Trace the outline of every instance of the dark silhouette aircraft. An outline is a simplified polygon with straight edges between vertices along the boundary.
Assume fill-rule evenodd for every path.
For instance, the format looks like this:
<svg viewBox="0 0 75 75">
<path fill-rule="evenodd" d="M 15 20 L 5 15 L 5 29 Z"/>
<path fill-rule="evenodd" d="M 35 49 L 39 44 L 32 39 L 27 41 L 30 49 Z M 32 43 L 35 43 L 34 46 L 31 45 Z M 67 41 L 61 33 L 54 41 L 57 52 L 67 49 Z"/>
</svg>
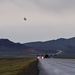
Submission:
<svg viewBox="0 0 75 75">
<path fill-rule="evenodd" d="M 53 58 L 55 56 L 59 55 L 62 51 L 61 50 L 57 50 L 57 52 L 55 53 L 48 53 L 47 49 L 46 52 L 46 53 L 34 54 L 31 55 L 37 56 L 38 60 L 40 58 L 44 59 L 45 58 Z"/>
<path fill-rule="evenodd" d="M 24 20 L 28 20 L 25 18 L 24 16 Z"/>
</svg>

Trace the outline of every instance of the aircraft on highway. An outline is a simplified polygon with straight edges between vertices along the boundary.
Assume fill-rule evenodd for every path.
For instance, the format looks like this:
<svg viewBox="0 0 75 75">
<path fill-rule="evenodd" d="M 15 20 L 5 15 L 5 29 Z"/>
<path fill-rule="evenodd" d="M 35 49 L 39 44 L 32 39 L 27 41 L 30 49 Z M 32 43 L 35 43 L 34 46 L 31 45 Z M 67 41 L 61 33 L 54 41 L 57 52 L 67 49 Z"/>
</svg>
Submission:
<svg viewBox="0 0 75 75">
<path fill-rule="evenodd" d="M 41 59 L 48 58 L 54 58 L 52 57 L 56 56 L 62 52 L 61 50 L 56 50 L 59 52 L 51 54 L 46 51 L 46 53 L 44 54 L 38 54 L 37 57 L 38 59 L 43 58 Z"/>
</svg>

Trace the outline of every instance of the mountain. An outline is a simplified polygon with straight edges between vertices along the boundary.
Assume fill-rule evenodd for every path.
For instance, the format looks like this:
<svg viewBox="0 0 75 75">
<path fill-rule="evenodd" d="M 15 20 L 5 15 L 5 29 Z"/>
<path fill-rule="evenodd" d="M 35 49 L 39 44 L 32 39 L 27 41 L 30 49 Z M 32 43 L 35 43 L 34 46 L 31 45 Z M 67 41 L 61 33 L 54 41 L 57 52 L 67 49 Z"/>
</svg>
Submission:
<svg viewBox="0 0 75 75">
<path fill-rule="evenodd" d="M 69 39 L 61 38 L 60 38 L 56 40 L 51 40 L 43 42 L 40 41 L 36 42 L 24 43 L 24 45 L 35 48 L 35 49 L 39 49 L 42 50 L 40 49 L 44 50 L 48 50 L 50 52 L 54 51 L 52 52 L 59 50 L 63 51 L 62 52 L 62 54 L 70 55 L 74 55 L 75 57 L 75 37 Z"/>
<path fill-rule="evenodd" d="M 15 43 L 7 39 L 0 39 L 0 57 L 21 57 L 32 56 L 37 54 L 46 53 L 47 50 L 49 54 L 50 53 L 55 53 L 59 50 L 63 51 L 62 52 L 60 55 L 60 57 L 63 56 L 75 57 L 75 37 L 69 39 L 61 38 L 60 38 L 56 40 L 51 40 L 43 42 L 40 41 L 27 43 L 22 44 L 20 43 Z"/>
<path fill-rule="evenodd" d="M 0 57 L 22 57 L 29 56 L 31 54 L 36 52 L 35 49 L 32 48 L 24 45 L 20 43 L 15 43 L 7 39 L 0 39 Z"/>
</svg>

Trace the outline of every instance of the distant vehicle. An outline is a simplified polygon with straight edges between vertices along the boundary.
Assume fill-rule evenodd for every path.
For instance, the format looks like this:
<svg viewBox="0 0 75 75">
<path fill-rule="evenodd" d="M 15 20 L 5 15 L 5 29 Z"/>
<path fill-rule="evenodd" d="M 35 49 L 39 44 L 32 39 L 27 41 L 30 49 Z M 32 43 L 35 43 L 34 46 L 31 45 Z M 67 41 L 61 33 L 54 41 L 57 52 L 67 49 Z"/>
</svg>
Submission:
<svg viewBox="0 0 75 75">
<path fill-rule="evenodd" d="M 28 20 L 25 18 L 24 16 L 24 20 Z"/>
<path fill-rule="evenodd" d="M 40 58 L 42 59 L 47 58 L 52 58 L 56 56 L 62 52 L 61 50 L 56 50 L 59 52 L 51 54 L 47 52 L 45 54 L 41 54 L 37 55 L 37 58 L 41 59 Z"/>
<path fill-rule="evenodd" d="M 50 57 L 47 53 L 44 57 L 45 58 L 49 58 Z"/>
</svg>

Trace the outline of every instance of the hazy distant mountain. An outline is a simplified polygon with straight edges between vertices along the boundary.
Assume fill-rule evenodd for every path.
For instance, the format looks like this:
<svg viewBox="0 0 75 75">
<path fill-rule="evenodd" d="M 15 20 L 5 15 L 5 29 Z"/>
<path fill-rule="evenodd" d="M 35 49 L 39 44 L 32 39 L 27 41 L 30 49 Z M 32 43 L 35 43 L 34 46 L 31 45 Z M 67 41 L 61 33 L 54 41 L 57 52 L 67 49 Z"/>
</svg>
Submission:
<svg viewBox="0 0 75 75">
<path fill-rule="evenodd" d="M 26 46 L 20 43 L 15 43 L 7 39 L 0 39 L 0 57 L 20 57 L 27 56 L 33 53 L 35 53 L 35 50 L 32 48 Z"/>
<path fill-rule="evenodd" d="M 19 43 L 15 43 L 7 39 L 0 39 L 0 57 L 21 57 L 30 56 L 42 53 L 45 53 L 47 49 L 48 53 L 55 53 L 58 51 L 56 50 L 61 50 L 62 51 L 61 55 L 66 55 L 71 56 L 69 55 L 74 56 L 75 56 L 75 37 L 73 38 L 67 39 L 61 38 L 56 40 L 52 40 L 43 42 L 39 41 L 41 42 L 37 41 L 39 42 L 32 42 L 23 44 Z"/>
<path fill-rule="evenodd" d="M 68 54 L 75 55 L 75 37 L 72 38 L 68 39 L 60 38 L 56 40 L 52 40 L 43 42 L 39 41 L 41 42 L 35 42 L 25 43 L 24 45 L 32 47 L 38 49 L 46 50 L 50 51 L 54 50 L 53 51 L 60 50 L 64 51 L 61 53 L 66 54 Z"/>
</svg>

